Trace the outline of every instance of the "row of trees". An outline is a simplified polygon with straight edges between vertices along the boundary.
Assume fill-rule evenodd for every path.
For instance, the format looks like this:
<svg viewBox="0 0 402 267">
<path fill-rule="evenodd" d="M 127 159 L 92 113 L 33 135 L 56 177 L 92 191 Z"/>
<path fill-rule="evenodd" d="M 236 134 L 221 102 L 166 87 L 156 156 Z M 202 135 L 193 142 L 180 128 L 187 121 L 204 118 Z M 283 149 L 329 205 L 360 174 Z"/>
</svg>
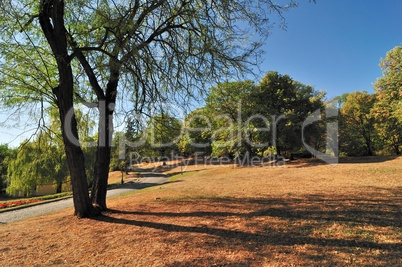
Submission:
<svg viewBox="0 0 402 267">
<path fill-rule="evenodd" d="M 126 133 L 115 135 L 115 141 L 116 145 L 112 151 L 112 168 L 117 170 L 121 165 L 120 159 L 123 151 L 126 160 L 129 156 L 128 152 L 134 152 L 139 155 L 155 158 L 170 156 L 173 151 L 174 154 L 189 155 L 197 152 L 216 157 L 228 156 L 233 159 L 237 156 L 252 155 L 264 156 L 269 154 L 273 156 L 282 152 L 297 153 L 305 152 L 301 136 L 303 122 L 310 114 L 324 107 L 324 92 L 315 91 L 312 87 L 293 80 L 287 75 L 282 75 L 277 72 L 273 71 L 266 74 L 259 84 L 255 85 L 253 81 L 229 82 L 221 83 L 211 89 L 205 100 L 206 105 L 193 111 L 182 121 L 174 117 L 172 110 L 166 109 L 154 116 L 145 123 L 133 119 L 129 120 Z M 323 123 L 315 123 L 304 129 L 305 139 L 317 149 L 323 149 L 325 145 L 324 134 L 325 128 Z M 122 136 L 126 140 L 127 146 L 119 146 Z M 135 143 L 136 147 L 129 147 Z M 125 151 L 120 150 L 127 147 Z"/>
<path fill-rule="evenodd" d="M 189 155 L 198 152 L 218 157 L 225 156 L 233 157 L 247 153 L 251 155 L 283 154 L 308 154 L 303 143 L 304 142 L 318 151 L 324 152 L 327 137 L 325 124 L 329 121 L 336 121 L 339 125 L 339 156 L 370 156 L 378 154 L 401 154 L 402 136 L 401 88 L 402 82 L 400 71 L 402 52 L 402 47 L 396 47 L 387 53 L 386 59 L 380 60 L 384 75 L 374 83 L 375 93 L 359 92 L 348 93 L 331 100 L 325 100 L 325 92 L 315 91 L 312 87 L 293 80 L 287 75 L 282 75 L 274 71 L 267 73 L 257 86 L 252 81 L 232 82 L 222 83 L 211 89 L 205 100 L 206 105 L 191 112 L 183 122 L 167 114 L 162 113 L 150 120 L 143 126 L 139 123 L 129 122 L 128 130 L 125 134 L 127 140 L 134 142 L 145 137 L 143 145 L 131 150 L 143 155 L 155 157 L 168 156 L 171 152 Z M 334 106 L 340 110 L 337 117 L 320 121 L 303 128 L 303 122 L 316 110 L 323 110 L 323 106 Z M 119 162 L 118 147 L 115 147 L 112 160 L 117 168 Z M 165 144 L 177 140 L 168 147 L 160 147 L 160 144 Z"/>
<path fill-rule="evenodd" d="M 257 86 L 251 81 L 223 83 L 213 88 L 207 98 L 205 107 L 199 109 L 193 112 L 188 116 L 186 125 L 188 134 L 180 142 L 182 151 L 188 154 L 197 150 L 196 146 L 186 144 L 208 144 L 203 148 L 204 152 L 218 157 L 225 155 L 232 157 L 248 153 L 252 155 L 263 155 L 273 151 L 278 154 L 285 152 L 300 152 L 303 148 L 301 136 L 303 122 L 312 112 L 323 107 L 324 92 L 317 92 L 312 87 L 293 80 L 287 75 L 282 75 L 273 71 L 266 74 Z M 322 144 L 320 138 L 314 139 L 313 133 L 318 131 L 322 124 L 315 124 L 310 127 L 306 128 L 307 138 L 315 142 L 314 146 L 318 147 Z M 198 131 L 191 130 L 197 128 L 206 130 Z"/>
</svg>

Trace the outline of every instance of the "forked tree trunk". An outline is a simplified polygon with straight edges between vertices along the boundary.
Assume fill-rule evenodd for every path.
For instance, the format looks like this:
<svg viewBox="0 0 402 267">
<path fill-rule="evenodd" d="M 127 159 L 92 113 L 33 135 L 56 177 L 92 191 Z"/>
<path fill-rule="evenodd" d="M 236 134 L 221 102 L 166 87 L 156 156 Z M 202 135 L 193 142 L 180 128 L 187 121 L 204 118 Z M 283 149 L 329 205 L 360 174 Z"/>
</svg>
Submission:
<svg viewBox="0 0 402 267">
<path fill-rule="evenodd" d="M 75 213 L 78 217 L 88 217 L 92 215 L 94 210 L 89 197 L 87 180 L 85 170 L 84 159 L 84 155 L 80 146 L 74 143 L 74 140 L 78 140 L 77 124 L 74 112 L 73 101 L 73 75 L 68 54 L 67 45 L 67 34 L 64 25 L 64 1 L 58 0 L 41 0 L 39 12 L 39 21 L 43 32 L 51 48 L 57 63 L 59 78 L 59 86 L 53 89 L 53 93 L 55 94 L 61 122 L 61 130 L 70 173 L 73 194 L 73 198 Z M 65 118 L 72 118 L 67 120 Z"/>
</svg>

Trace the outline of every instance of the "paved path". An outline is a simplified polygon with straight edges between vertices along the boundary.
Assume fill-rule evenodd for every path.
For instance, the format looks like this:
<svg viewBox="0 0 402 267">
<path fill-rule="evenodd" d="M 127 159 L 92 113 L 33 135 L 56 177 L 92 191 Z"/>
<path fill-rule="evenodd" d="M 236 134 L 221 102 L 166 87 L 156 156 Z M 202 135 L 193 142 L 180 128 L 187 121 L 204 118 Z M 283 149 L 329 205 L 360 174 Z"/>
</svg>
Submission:
<svg viewBox="0 0 402 267">
<path fill-rule="evenodd" d="M 0 213 L 0 224 L 8 223 L 20 220 L 31 217 L 48 213 L 68 208 L 73 207 L 73 201 L 71 197 L 67 199 L 59 200 L 54 202 L 46 203 L 12 211 Z M 113 197 L 140 189 L 161 184 L 162 184 L 168 181 L 169 177 L 164 174 L 151 172 L 146 170 L 135 170 L 140 172 L 141 178 L 137 178 L 129 177 L 125 179 L 125 184 L 109 190 L 107 192 L 107 198 Z"/>
</svg>

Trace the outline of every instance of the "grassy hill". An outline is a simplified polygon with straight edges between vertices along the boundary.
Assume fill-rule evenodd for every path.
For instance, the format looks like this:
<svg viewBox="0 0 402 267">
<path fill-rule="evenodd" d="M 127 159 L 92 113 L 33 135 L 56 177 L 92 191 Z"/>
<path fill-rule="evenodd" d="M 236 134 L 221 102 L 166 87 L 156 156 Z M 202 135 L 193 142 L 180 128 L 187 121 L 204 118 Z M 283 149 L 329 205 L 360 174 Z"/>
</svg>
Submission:
<svg viewBox="0 0 402 267">
<path fill-rule="evenodd" d="M 298 160 L 279 167 L 238 168 L 232 165 L 218 166 L 192 165 L 183 169 L 183 175 L 179 174 L 181 167 L 165 168 L 165 172 L 175 175 L 168 184 L 138 191 L 132 194 L 107 200 L 110 211 L 94 219 L 76 219 L 71 209 L 0 226 L 0 265 L 77 265 L 198 266 L 224 265 L 249 266 L 303 266 L 320 265 L 355 266 L 374 265 L 395 266 L 402 263 L 401 225 L 402 157 L 347 158 L 337 165 L 327 165 L 314 160 Z"/>
</svg>

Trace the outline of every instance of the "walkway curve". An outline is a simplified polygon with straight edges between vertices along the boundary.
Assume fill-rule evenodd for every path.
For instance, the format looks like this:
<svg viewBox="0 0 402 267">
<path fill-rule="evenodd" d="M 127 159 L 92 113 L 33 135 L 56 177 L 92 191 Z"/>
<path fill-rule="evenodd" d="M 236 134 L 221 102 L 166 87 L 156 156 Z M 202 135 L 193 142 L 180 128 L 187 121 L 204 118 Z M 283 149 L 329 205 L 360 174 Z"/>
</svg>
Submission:
<svg viewBox="0 0 402 267">
<path fill-rule="evenodd" d="M 73 202 L 72 198 L 69 198 L 43 204 L 16 210 L 12 210 L 7 212 L 0 213 L 0 224 L 3 224 L 13 222 L 32 217 L 68 208 L 73 207 Z M 140 173 L 140 178 L 132 179 L 128 179 L 128 182 L 124 184 L 114 188 L 107 190 L 107 198 L 113 197 L 134 191 L 145 188 L 157 185 L 160 185 L 168 181 L 169 177 L 162 173 L 158 173 L 143 169 L 136 169 L 135 171 Z"/>
</svg>

